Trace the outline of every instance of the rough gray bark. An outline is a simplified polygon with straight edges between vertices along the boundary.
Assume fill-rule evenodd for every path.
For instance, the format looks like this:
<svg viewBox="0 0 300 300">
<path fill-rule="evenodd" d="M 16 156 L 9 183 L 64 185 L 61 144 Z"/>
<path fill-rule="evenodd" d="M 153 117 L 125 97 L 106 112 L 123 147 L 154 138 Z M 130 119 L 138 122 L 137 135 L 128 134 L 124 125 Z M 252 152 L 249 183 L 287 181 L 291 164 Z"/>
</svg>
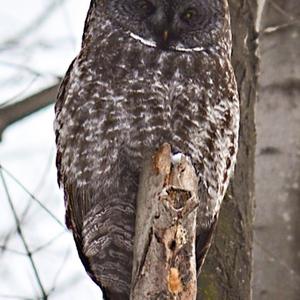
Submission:
<svg viewBox="0 0 300 300">
<path fill-rule="evenodd" d="M 299 299 L 300 291 L 300 236 L 299 231 L 300 223 L 300 117 L 300 0 L 273 0 L 267 1 L 262 20 L 260 36 L 261 70 L 259 91 L 260 99 L 257 105 L 257 123 L 256 194 L 257 204 L 255 226 L 253 299 L 265 300 L 278 299 L 285 299 L 294 300 Z"/>
<path fill-rule="evenodd" d="M 252 230 L 253 226 L 254 188 L 254 170 L 255 138 L 254 107 L 257 95 L 257 76 L 258 60 L 256 56 L 257 44 L 257 34 L 255 29 L 257 14 L 257 1 L 249 0 L 230 0 L 229 4 L 231 12 L 233 36 L 233 53 L 232 58 L 238 84 L 241 106 L 241 123 L 238 160 L 234 178 L 223 203 L 215 237 L 205 263 L 202 274 L 198 282 L 198 292 L 197 299 L 223 300 L 228 299 L 232 300 L 237 299 L 251 299 L 252 250 L 253 235 Z"/>
<path fill-rule="evenodd" d="M 189 159 L 183 155 L 179 162 L 172 161 L 170 144 L 164 144 L 153 157 L 146 160 L 140 180 L 137 207 L 137 214 L 134 253 L 134 258 L 131 299 L 136 300 L 153 299 L 196 300 L 196 274 L 195 244 L 196 232 L 196 211 L 198 204 L 198 180 L 193 166 Z"/>
</svg>

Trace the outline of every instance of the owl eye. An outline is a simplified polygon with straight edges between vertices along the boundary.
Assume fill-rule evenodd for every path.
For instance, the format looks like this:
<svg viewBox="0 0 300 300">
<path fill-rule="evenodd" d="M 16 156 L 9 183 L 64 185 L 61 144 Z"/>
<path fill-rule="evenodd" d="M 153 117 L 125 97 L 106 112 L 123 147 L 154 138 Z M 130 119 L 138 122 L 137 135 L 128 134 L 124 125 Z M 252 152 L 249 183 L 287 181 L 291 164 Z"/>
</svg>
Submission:
<svg viewBox="0 0 300 300">
<path fill-rule="evenodd" d="M 147 16 L 148 16 L 154 13 L 156 8 L 155 7 L 152 2 L 151 2 L 147 0 L 140 0 L 142 1 L 137 1 L 136 5 L 140 12 Z"/>
<path fill-rule="evenodd" d="M 185 10 L 181 16 L 181 18 L 184 22 L 189 24 L 197 17 L 197 13 L 196 9 L 192 8 L 189 8 Z"/>
</svg>

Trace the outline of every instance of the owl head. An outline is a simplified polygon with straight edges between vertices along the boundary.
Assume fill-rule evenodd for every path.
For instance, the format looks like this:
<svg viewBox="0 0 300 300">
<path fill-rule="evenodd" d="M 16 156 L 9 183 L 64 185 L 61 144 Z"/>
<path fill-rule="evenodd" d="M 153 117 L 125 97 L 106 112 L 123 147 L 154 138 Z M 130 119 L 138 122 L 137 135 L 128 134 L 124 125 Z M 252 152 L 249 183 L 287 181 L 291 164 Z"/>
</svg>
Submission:
<svg viewBox="0 0 300 300">
<path fill-rule="evenodd" d="M 229 26 L 227 0 L 103 0 L 107 3 L 102 7 L 106 10 L 105 14 L 109 19 L 123 30 L 129 32 L 132 37 L 149 46 L 159 48 L 163 50 L 176 50 L 187 51 L 206 48 L 215 46 L 227 38 Z"/>
</svg>

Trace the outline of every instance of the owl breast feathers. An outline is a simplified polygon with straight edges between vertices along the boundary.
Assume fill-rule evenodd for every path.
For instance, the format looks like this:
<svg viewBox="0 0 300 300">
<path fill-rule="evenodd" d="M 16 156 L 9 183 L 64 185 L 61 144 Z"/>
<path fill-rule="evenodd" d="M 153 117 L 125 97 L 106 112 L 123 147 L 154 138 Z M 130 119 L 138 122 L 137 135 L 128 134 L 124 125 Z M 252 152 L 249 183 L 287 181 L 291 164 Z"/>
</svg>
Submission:
<svg viewBox="0 0 300 300">
<path fill-rule="evenodd" d="M 199 271 L 209 247 L 212 233 L 215 227 L 221 203 L 234 169 L 238 143 L 239 117 L 239 102 L 235 79 L 230 59 L 231 51 L 231 36 L 227 0 L 190 0 L 184 1 L 136 0 L 100 0 L 91 2 L 84 30 L 82 49 L 71 65 L 61 85 L 55 109 L 56 113 L 55 128 L 56 133 L 58 182 L 64 189 L 67 227 L 72 230 L 80 258 L 90 276 L 102 289 L 106 299 L 129 299 L 136 203 L 139 176 L 145 153 L 155 150 L 165 142 L 171 144 L 173 153 L 180 152 L 190 155 L 199 179 L 199 194 L 200 204 L 198 209 L 196 250 L 197 266 Z"/>
</svg>

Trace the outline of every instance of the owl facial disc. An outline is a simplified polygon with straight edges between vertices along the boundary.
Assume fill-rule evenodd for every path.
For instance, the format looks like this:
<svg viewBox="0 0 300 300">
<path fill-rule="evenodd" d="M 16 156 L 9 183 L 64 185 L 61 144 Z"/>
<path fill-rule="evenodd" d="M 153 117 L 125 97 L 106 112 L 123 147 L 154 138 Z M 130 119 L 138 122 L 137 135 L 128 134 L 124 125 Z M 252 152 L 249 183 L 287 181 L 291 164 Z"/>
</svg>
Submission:
<svg viewBox="0 0 300 300">
<path fill-rule="evenodd" d="M 147 40 L 142 37 L 131 32 L 130 33 L 130 37 L 131 37 L 146 46 L 154 48 L 158 48 L 157 44 L 155 41 L 151 40 Z M 168 49 L 170 50 L 182 52 L 201 52 L 206 50 L 202 47 L 186 48 L 185 49 L 183 45 L 179 44 L 180 45 L 172 46 Z"/>
</svg>

